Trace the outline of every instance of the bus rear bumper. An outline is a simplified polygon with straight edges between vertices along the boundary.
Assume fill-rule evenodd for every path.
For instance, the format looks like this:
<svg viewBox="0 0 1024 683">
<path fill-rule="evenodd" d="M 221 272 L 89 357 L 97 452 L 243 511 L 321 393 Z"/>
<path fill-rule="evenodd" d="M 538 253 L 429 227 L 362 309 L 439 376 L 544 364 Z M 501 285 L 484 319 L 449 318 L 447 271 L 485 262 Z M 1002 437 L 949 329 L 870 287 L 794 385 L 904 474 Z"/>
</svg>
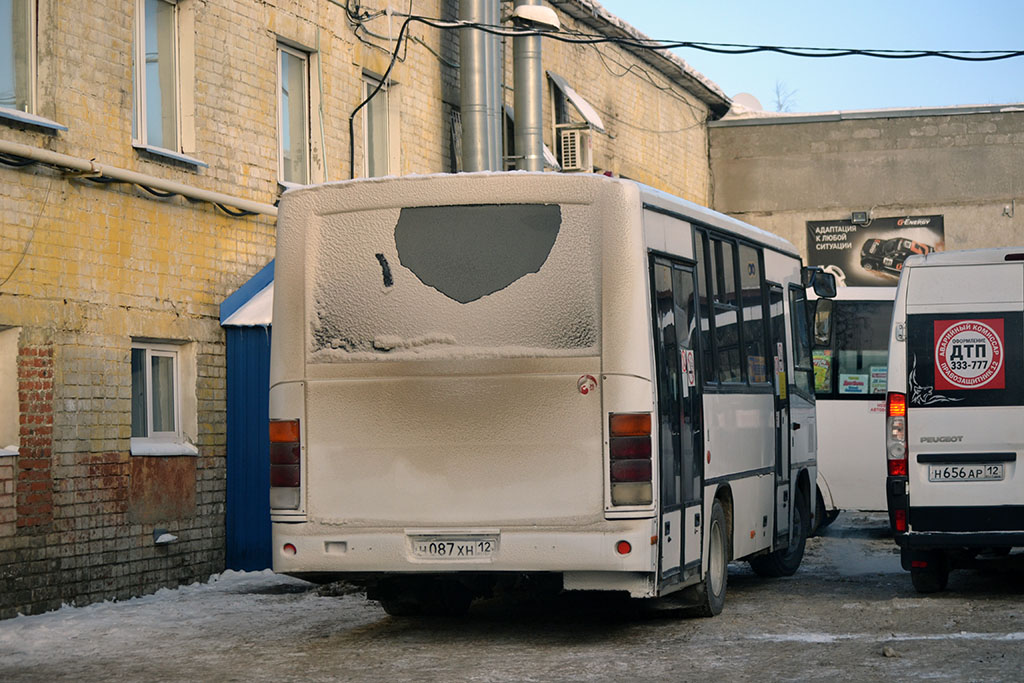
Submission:
<svg viewBox="0 0 1024 683">
<path fill-rule="evenodd" d="M 616 521 L 599 530 L 549 530 L 505 528 L 413 529 L 344 529 L 312 522 L 272 524 L 273 571 L 290 575 L 315 577 L 321 581 L 351 578 L 364 581 L 394 574 L 509 573 L 560 573 L 566 590 L 625 590 L 635 597 L 649 597 L 654 586 L 653 574 L 658 568 L 657 530 L 652 519 Z"/>
</svg>

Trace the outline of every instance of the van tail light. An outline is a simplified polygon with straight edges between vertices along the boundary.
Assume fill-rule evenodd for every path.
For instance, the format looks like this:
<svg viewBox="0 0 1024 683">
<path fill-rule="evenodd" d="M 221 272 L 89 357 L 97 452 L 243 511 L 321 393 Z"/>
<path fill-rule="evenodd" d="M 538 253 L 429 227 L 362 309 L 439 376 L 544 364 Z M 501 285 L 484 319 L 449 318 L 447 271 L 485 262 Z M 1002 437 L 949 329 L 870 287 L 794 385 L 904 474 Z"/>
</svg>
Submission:
<svg viewBox="0 0 1024 683">
<path fill-rule="evenodd" d="M 288 420 L 271 419 L 269 425 L 270 447 L 270 507 L 280 509 L 299 509 L 299 488 L 301 484 L 301 443 L 298 419 Z"/>
<path fill-rule="evenodd" d="M 886 432 L 887 468 L 889 476 L 908 476 L 906 405 L 906 394 L 891 392 L 887 395 Z"/>
<path fill-rule="evenodd" d="M 651 413 L 614 413 L 609 415 L 609 438 L 611 499 L 612 505 L 648 505 L 653 503 Z"/>
</svg>

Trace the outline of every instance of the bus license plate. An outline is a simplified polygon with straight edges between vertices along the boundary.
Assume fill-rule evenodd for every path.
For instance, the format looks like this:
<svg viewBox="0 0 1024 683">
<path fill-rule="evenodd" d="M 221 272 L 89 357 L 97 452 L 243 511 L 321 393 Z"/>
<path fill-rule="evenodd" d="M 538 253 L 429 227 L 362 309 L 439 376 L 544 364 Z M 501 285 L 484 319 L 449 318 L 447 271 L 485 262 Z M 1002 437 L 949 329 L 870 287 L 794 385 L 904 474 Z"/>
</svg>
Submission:
<svg viewBox="0 0 1024 683">
<path fill-rule="evenodd" d="M 1004 479 L 1004 466 L 1001 462 L 997 464 L 965 465 L 958 464 L 940 465 L 928 465 L 928 481 L 933 482 L 980 481 L 1000 481 Z"/>
<path fill-rule="evenodd" d="M 412 539 L 412 547 L 414 556 L 425 559 L 442 560 L 474 560 L 491 558 L 497 550 L 498 541 L 496 536 L 455 538 L 447 537 L 416 537 Z"/>
</svg>

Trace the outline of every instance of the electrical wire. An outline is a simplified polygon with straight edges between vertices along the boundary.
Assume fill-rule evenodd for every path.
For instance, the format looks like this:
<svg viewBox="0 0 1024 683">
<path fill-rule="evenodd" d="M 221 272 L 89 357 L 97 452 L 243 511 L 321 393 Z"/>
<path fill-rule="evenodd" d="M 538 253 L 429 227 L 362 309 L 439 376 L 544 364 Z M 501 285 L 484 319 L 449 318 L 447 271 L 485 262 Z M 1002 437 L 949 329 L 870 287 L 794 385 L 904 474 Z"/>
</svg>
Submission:
<svg viewBox="0 0 1024 683">
<path fill-rule="evenodd" d="M 671 40 L 667 41 L 651 39 L 613 36 L 536 29 L 510 28 L 476 22 L 442 20 L 418 15 L 409 15 L 406 19 L 444 30 L 475 29 L 487 33 L 504 36 L 538 36 L 561 42 L 588 45 L 593 45 L 610 43 L 640 49 L 660 50 L 685 48 L 725 54 L 749 54 L 761 52 L 771 52 L 793 56 L 813 58 L 830 58 L 852 56 L 862 56 L 886 59 L 912 59 L 933 57 L 972 62 L 996 61 L 1024 56 L 1024 50 L 912 50 L 782 46 Z M 378 18 L 374 15 L 367 14 L 360 17 L 361 22 Z"/>
</svg>

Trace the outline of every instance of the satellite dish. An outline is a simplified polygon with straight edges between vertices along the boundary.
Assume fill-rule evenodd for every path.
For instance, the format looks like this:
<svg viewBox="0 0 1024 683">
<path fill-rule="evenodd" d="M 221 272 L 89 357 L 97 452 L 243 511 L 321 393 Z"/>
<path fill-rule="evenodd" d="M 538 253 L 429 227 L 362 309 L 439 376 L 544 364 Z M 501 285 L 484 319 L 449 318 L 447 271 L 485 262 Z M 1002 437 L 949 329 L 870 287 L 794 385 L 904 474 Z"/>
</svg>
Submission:
<svg viewBox="0 0 1024 683">
<path fill-rule="evenodd" d="M 763 111 L 763 107 L 759 100 L 751 93 L 744 92 L 736 94 L 732 99 L 734 104 L 739 105 L 748 110 L 753 111 Z"/>
</svg>

